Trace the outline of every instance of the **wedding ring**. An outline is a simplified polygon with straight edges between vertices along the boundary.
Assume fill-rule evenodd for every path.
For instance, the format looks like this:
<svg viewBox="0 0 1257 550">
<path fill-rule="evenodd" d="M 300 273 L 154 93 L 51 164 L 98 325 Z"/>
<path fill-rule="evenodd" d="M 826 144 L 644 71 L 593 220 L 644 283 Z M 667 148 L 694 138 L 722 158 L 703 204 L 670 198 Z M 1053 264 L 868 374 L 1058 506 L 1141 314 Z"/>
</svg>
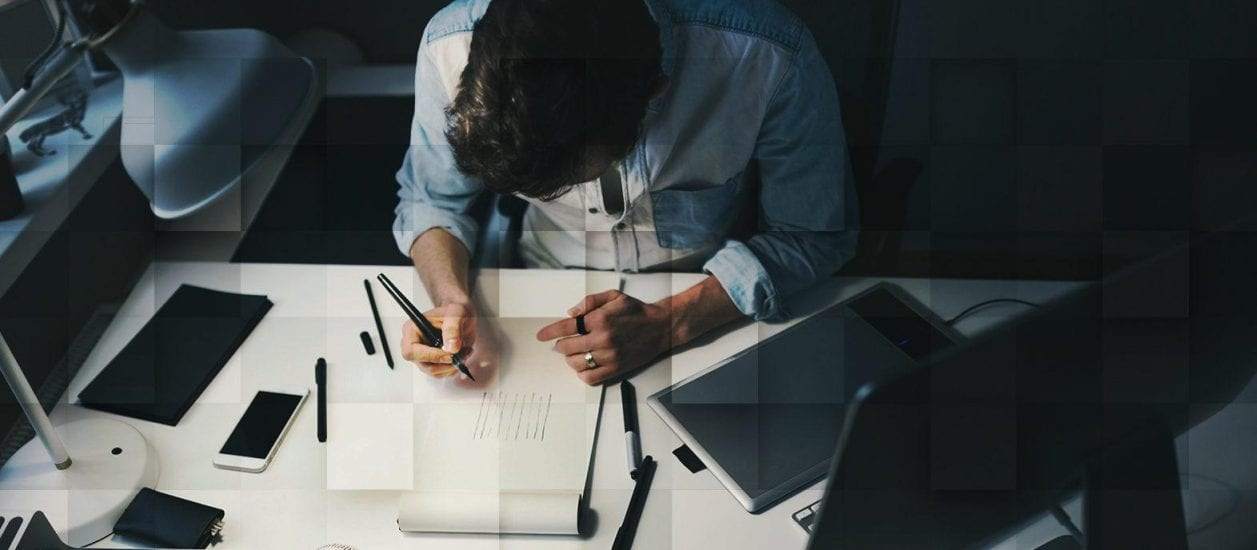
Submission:
<svg viewBox="0 0 1257 550">
<path fill-rule="evenodd" d="M 596 362 L 593 357 L 592 351 L 588 351 L 584 356 L 584 360 L 588 370 L 594 369 L 598 367 Z"/>
<path fill-rule="evenodd" d="M 580 315 L 575 318 L 576 322 L 576 331 L 578 335 L 588 335 L 589 333 L 586 327 L 585 322 L 584 315 Z"/>
</svg>

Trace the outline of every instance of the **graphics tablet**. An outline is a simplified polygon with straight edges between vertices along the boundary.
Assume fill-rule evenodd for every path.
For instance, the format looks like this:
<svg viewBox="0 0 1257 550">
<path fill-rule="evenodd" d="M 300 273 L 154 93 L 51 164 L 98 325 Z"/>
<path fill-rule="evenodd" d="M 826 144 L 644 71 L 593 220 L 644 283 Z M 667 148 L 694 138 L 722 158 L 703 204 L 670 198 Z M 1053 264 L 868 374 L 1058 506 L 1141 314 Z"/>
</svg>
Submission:
<svg viewBox="0 0 1257 550">
<path fill-rule="evenodd" d="M 883 282 L 685 380 L 649 397 L 649 405 L 703 462 L 749 512 L 759 513 L 827 473 L 848 402 L 863 384 L 910 370 L 928 357 L 962 340 L 960 335 L 899 289 Z"/>
</svg>

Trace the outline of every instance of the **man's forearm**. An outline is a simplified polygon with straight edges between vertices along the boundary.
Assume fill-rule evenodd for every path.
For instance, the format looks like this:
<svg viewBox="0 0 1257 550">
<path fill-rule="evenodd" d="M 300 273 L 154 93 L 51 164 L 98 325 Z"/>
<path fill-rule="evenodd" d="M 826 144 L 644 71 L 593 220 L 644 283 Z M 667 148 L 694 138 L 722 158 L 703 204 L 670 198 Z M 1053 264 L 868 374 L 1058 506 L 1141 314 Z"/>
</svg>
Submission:
<svg viewBox="0 0 1257 550">
<path fill-rule="evenodd" d="M 702 282 L 682 292 L 658 302 L 671 312 L 673 347 L 682 345 L 710 331 L 728 323 L 745 317 L 737 308 L 720 283 L 715 277 L 709 276 Z"/>
<path fill-rule="evenodd" d="M 433 302 L 437 306 L 453 303 L 470 304 L 469 284 L 467 279 L 470 254 L 462 242 L 442 228 L 434 228 L 425 232 L 415 240 L 410 249 L 410 256 L 424 286 Z"/>
</svg>

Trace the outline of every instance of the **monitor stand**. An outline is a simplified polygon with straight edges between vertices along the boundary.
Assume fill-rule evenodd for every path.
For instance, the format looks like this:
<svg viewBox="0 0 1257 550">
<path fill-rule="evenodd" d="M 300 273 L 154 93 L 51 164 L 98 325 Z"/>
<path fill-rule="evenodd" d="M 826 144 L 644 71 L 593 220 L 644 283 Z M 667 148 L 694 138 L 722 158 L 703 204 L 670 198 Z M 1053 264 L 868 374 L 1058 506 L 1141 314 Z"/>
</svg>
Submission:
<svg viewBox="0 0 1257 550">
<path fill-rule="evenodd" d="M 1154 548 L 1175 550 L 1188 548 L 1179 472 L 1173 437 L 1165 426 L 1157 426 L 1147 433 L 1108 450 L 1087 466 L 1083 499 L 1083 544 L 1076 544 L 1075 548 L 1099 549 L 1104 548 Z M 1055 541 L 1039 548 L 1070 548 L 1066 546 L 1051 546 Z"/>
</svg>

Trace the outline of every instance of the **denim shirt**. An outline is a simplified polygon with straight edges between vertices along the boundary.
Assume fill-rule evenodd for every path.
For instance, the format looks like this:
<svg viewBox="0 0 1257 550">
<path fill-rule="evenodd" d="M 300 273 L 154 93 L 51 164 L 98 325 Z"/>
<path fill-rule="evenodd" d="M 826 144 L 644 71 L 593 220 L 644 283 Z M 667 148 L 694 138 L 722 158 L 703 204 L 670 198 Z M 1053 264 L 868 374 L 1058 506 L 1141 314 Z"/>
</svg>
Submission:
<svg viewBox="0 0 1257 550">
<path fill-rule="evenodd" d="M 836 89 L 829 70 L 808 30 L 794 15 L 773 0 L 645 0 L 660 27 L 668 89 L 650 104 L 639 142 L 622 163 L 627 186 L 641 188 L 651 210 L 652 236 L 663 249 L 708 250 L 701 268 L 716 278 L 742 313 L 758 320 L 785 317 L 784 298 L 835 272 L 854 255 L 858 223 L 857 207 Z M 445 136 L 445 110 L 457 92 L 460 74 L 466 65 L 473 27 L 491 0 L 456 0 L 438 13 L 427 25 L 417 56 L 415 109 L 410 147 L 398 176 L 400 190 L 393 230 L 399 247 L 406 255 L 417 236 L 434 227 L 444 228 L 473 251 L 479 227 L 467 211 L 484 186 L 459 171 Z M 735 214 L 750 204 L 758 211 L 758 225 L 748 239 L 732 239 Z M 758 187 L 751 186 L 750 167 L 757 169 Z"/>
</svg>

